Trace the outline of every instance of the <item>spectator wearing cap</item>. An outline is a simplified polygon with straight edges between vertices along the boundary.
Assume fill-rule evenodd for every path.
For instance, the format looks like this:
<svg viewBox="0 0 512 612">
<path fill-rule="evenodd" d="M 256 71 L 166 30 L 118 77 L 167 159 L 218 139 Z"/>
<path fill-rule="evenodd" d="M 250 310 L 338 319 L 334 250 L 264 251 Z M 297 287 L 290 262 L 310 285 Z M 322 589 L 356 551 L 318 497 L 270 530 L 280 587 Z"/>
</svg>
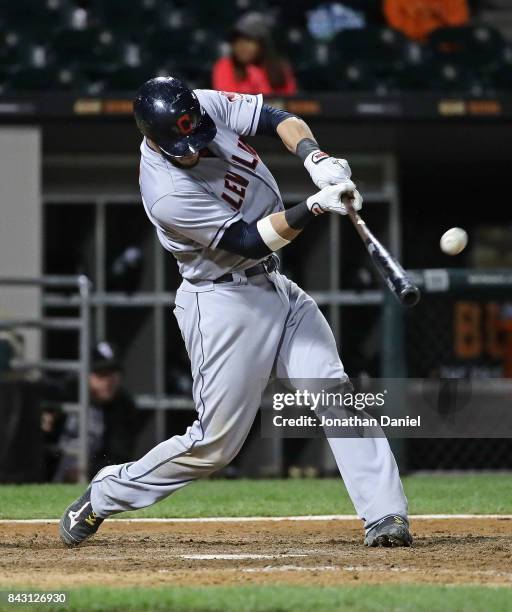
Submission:
<svg viewBox="0 0 512 612">
<path fill-rule="evenodd" d="M 272 38 L 270 28 L 264 16 L 258 13 L 247 13 L 235 24 L 230 39 L 230 55 L 219 59 L 213 67 L 213 87 L 218 90 L 254 94 L 258 93 L 267 94 L 292 95 L 297 92 L 297 86 L 293 72 L 289 64 L 277 54 Z"/>
<path fill-rule="evenodd" d="M 135 403 L 132 397 L 122 384 L 122 367 L 115 347 L 108 342 L 101 342 L 94 347 L 91 358 L 91 371 L 89 377 L 90 404 L 88 414 L 89 470 L 89 478 L 93 477 L 99 469 L 107 465 L 127 462 L 132 455 L 138 429 L 139 420 Z M 78 414 L 73 413 L 67 416 L 59 442 L 61 457 L 54 477 L 54 481 L 67 482 L 76 482 L 78 475 L 77 465 L 78 433 Z"/>
</svg>

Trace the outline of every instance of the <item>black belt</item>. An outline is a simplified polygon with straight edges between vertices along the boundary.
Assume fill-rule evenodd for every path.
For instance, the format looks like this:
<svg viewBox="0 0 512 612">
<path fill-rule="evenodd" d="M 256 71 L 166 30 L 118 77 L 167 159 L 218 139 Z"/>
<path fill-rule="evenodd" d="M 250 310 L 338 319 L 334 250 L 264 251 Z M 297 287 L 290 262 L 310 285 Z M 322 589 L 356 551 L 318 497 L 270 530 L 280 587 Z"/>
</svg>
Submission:
<svg viewBox="0 0 512 612">
<path fill-rule="evenodd" d="M 274 253 L 264 260 L 254 266 L 242 271 L 246 277 L 250 277 L 265 273 L 270 274 L 279 268 L 279 259 Z M 213 281 L 215 284 L 220 283 L 225 283 L 234 281 L 235 279 L 232 273 L 226 273 Z"/>
</svg>

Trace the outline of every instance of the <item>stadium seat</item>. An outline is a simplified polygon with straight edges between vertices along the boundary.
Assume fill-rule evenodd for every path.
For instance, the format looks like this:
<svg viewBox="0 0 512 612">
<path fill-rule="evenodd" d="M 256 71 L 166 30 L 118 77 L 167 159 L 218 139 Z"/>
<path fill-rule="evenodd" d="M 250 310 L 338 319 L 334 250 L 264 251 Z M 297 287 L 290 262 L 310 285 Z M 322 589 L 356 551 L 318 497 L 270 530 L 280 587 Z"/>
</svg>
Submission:
<svg viewBox="0 0 512 612">
<path fill-rule="evenodd" d="M 331 62 L 328 67 L 316 64 L 301 69 L 296 72 L 297 81 L 300 89 L 306 91 L 325 91 L 350 92 L 352 91 L 380 93 L 386 89 L 386 82 L 375 75 L 367 65 L 355 63 L 337 63 Z"/>
<path fill-rule="evenodd" d="M 165 28 L 155 28 L 147 32 L 149 42 L 147 49 L 151 56 L 151 63 L 158 68 L 169 65 L 175 66 L 185 73 L 200 74 L 204 72 L 210 72 L 212 64 L 219 55 L 220 47 L 220 41 L 212 37 L 205 29 Z"/>
<path fill-rule="evenodd" d="M 89 4 L 89 9 L 91 14 L 91 18 L 99 27 L 121 31 L 131 31 L 135 32 L 158 23 L 158 9 L 161 3 L 157 0 L 92 0 Z M 167 2 L 171 9 L 173 8 L 173 2 Z"/>
<path fill-rule="evenodd" d="M 0 18 L 2 23 L 6 29 L 20 30 L 26 33 L 31 32 L 45 32 L 49 33 L 61 26 L 63 18 L 63 12 L 67 3 L 63 0 L 0 0 Z"/>
<path fill-rule="evenodd" d="M 463 66 L 446 62 L 436 62 L 420 65 L 411 65 L 396 73 L 394 80 L 398 90 L 407 91 L 430 91 L 448 93 L 474 93 L 481 88 L 481 84 L 475 73 Z"/>
<path fill-rule="evenodd" d="M 97 64 L 101 55 L 112 43 L 112 35 L 107 31 L 101 31 L 96 28 L 88 28 L 83 30 L 69 29 L 62 29 L 56 33 L 51 42 L 50 47 L 56 59 L 66 65 L 77 66 L 88 66 Z"/>
<path fill-rule="evenodd" d="M 333 80 L 331 71 L 317 65 L 311 64 L 307 66 L 300 67 L 295 70 L 295 74 L 299 91 L 329 91 L 333 89 Z"/>
<path fill-rule="evenodd" d="M 0 70 L 9 69 L 19 64 L 22 60 L 22 47 L 20 44 L 20 39 L 19 35 L 12 32 L 2 31 L 4 32 L 0 32 Z"/>
<path fill-rule="evenodd" d="M 369 28 L 363 31 L 357 30 L 348 30 L 338 33 L 331 44 L 333 55 L 339 63 L 360 64 L 368 64 L 377 75 L 386 76 L 398 69 L 404 64 L 407 45 L 406 40 L 402 34 L 389 28 Z"/>
<path fill-rule="evenodd" d="M 446 61 L 453 63 L 463 64 L 469 67 L 478 68 L 493 66 L 500 61 L 505 45 L 502 35 L 496 30 L 487 26 L 466 26 L 464 27 L 447 27 L 438 29 L 431 34 L 428 43 L 434 54 Z"/>
<path fill-rule="evenodd" d="M 512 91 L 512 63 L 504 62 L 488 74 L 489 79 L 488 83 L 491 88 L 496 91 L 504 91 L 508 92 Z"/>
<path fill-rule="evenodd" d="M 192 88 L 212 88 L 211 75 L 211 68 L 208 64 L 202 65 L 195 64 L 184 67 L 180 65 L 158 70 L 158 75 L 170 75 L 183 80 Z"/>
<path fill-rule="evenodd" d="M 219 16 L 222 16 L 222 20 L 225 25 L 226 30 L 229 30 L 239 17 L 244 13 L 256 11 L 268 13 L 268 3 L 263 0 L 215 0 L 215 2 L 199 2 L 193 3 L 193 12 L 195 16 L 196 23 L 204 27 L 208 26 L 219 21 Z"/>
<path fill-rule="evenodd" d="M 11 73 L 6 80 L 6 84 L 9 89 L 21 92 L 29 92 L 54 90 L 75 91 L 85 91 L 87 84 L 81 74 L 68 69 L 53 66 L 49 67 L 38 68 L 30 67 L 23 67 Z"/>
<path fill-rule="evenodd" d="M 277 38 L 278 49 L 297 71 L 314 63 L 327 63 L 328 58 L 327 45 L 315 41 L 307 31 L 299 28 L 292 28 L 288 30 L 284 30 L 285 34 L 281 38 Z"/>
<path fill-rule="evenodd" d="M 105 89 L 113 91 L 128 92 L 134 92 L 147 80 L 158 75 L 152 66 L 142 65 L 135 67 L 130 66 L 123 66 L 114 67 L 104 75 L 104 80 L 103 84 Z"/>
<path fill-rule="evenodd" d="M 97 52 L 98 62 L 97 67 L 103 68 L 108 70 L 113 66 L 126 66 L 135 67 L 147 64 L 151 56 L 146 46 L 137 43 L 129 39 L 117 39 L 108 44 L 104 44 L 99 47 Z"/>
<path fill-rule="evenodd" d="M 334 70 L 336 77 L 336 81 L 333 88 L 337 91 L 353 91 L 374 93 L 378 93 L 386 89 L 386 84 L 385 80 L 379 80 L 368 65 L 354 63 L 350 64 L 344 65 Z"/>
</svg>

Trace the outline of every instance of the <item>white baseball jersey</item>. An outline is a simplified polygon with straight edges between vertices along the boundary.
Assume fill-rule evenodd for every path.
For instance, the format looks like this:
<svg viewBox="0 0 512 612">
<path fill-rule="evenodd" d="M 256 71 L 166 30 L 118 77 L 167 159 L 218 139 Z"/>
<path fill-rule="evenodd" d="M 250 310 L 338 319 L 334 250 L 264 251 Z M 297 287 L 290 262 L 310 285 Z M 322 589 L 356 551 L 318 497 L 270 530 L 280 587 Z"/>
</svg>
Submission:
<svg viewBox="0 0 512 612">
<path fill-rule="evenodd" d="M 212 156 L 202 157 L 197 165 L 190 169 L 178 168 L 152 149 L 144 139 L 141 145 L 140 186 L 143 203 L 148 217 L 155 226 L 160 243 L 175 256 L 182 276 L 188 280 L 213 280 L 228 272 L 241 271 L 255 264 L 257 260 L 249 259 L 217 248 L 225 229 L 241 219 L 251 223 L 284 208 L 276 181 L 254 149 L 244 141 L 243 136 L 255 134 L 263 101 L 261 95 L 228 94 L 212 90 L 194 90 L 200 103 L 216 124 L 218 134 L 208 146 Z"/>
</svg>

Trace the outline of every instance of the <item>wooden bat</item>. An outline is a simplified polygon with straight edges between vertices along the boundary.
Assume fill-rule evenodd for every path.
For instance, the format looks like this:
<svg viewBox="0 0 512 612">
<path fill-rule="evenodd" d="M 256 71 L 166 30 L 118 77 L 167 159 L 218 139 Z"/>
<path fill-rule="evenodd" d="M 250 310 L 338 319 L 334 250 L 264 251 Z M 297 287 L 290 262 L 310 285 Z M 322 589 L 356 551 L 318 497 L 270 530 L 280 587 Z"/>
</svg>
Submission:
<svg viewBox="0 0 512 612">
<path fill-rule="evenodd" d="M 352 222 L 363 242 L 376 268 L 391 291 L 399 301 L 403 305 L 411 307 L 416 305 L 420 298 L 420 292 L 418 288 L 412 281 L 398 262 L 377 239 L 368 228 L 365 222 L 354 208 L 350 199 L 346 197 L 342 199 L 349 216 Z"/>
</svg>

